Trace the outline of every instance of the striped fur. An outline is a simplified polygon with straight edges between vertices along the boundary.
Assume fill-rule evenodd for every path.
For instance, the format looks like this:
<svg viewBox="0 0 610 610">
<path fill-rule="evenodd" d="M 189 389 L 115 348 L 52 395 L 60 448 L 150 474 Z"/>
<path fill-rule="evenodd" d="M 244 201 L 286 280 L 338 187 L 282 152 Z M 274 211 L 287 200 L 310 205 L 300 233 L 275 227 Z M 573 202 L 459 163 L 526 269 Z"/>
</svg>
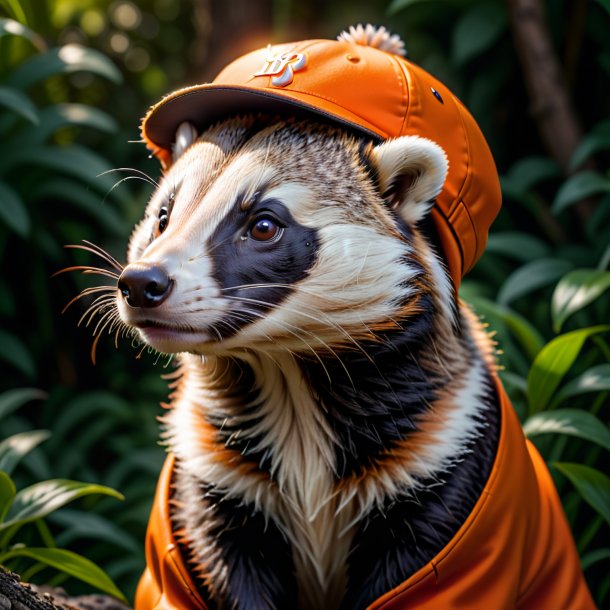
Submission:
<svg viewBox="0 0 610 610">
<path fill-rule="evenodd" d="M 497 401 L 490 378 L 491 354 L 476 321 L 456 303 L 444 268 L 421 228 L 432 200 L 442 188 L 447 162 L 436 144 L 417 138 L 402 138 L 376 146 L 331 127 L 309 123 L 242 117 L 214 126 L 195 141 L 190 126 L 180 126 L 174 164 L 149 203 L 145 218 L 132 233 L 128 261 L 162 265 L 175 284 L 166 300 L 155 308 L 131 307 L 119 296 L 117 306 L 124 322 L 139 331 L 142 340 L 162 352 L 182 353 L 169 409 L 164 419 L 164 439 L 177 458 L 173 502 L 173 523 L 191 567 L 212 606 L 219 608 L 364 608 L 380 594 L 400 583 L 444 546 L 465 519 L 480 494 L 492 464 L 497 437 Z M 257 241 L 253 228 L 261 219 L 278 229 L 276 239 Z M 159 231 L 159 209 L 164 206 L 170 216 L 166 229 Z"/>
</svg>

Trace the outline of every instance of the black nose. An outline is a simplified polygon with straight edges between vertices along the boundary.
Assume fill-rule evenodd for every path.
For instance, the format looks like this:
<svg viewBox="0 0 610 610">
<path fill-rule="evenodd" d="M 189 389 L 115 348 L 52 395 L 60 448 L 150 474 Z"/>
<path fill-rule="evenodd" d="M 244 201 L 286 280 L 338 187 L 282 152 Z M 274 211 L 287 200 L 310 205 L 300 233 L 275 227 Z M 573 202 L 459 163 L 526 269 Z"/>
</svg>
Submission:
<svg viewBox="0 0 610 610">
<path fill-rule="evenodd" d="M 140 262 L 129 264 L 123 271 L 118 282 L 118 289 L 128 305 L 134 307 L 149 308 L 159 306 L 169 295 L 173 282 L 163 267 L 159 265 Z"/>
</svg>

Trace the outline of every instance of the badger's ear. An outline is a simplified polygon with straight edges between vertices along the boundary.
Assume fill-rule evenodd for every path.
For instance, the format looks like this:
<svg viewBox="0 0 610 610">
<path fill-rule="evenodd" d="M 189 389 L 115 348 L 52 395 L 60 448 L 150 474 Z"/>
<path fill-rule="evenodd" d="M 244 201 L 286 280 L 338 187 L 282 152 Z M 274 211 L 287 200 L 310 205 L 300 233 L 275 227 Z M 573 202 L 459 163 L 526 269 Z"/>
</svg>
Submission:
<svg viewBox="0 0 610 610">
<path fill-rule="evenodd" d="M 414 224 L 421 220 L 428 212 L 432 206 L 432 201 L 441 191 L 447 174 L 448 164 L 446 155 L 442 148 L 430 140 L 415 136 L 405 136 L 389 140 L 373 148 L 371 154 L 373 162 L 377 170 L 378 182 L 381 194 L 392 209 L 396 209 L 406 222 Z"/>
<path fill-rule="evenodd" d="M 191 123 L 183 122 L 178 126 L 172 150 L 172 154 L 173 162 L 175 162 L 193 142 L 197 139 L 198 135 L 197 131 Z"/>
</svg>

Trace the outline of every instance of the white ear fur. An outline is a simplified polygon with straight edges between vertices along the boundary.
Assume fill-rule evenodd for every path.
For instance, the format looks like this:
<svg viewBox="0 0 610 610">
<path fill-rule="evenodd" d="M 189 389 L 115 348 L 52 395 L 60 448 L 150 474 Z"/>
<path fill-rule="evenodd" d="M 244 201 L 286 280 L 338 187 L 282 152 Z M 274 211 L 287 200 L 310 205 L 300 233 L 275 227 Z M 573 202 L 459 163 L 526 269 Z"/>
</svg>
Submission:
<svg viewBox="0 0 610 610">
<path fill-rule="evenodd" d="M 383 196 L 387 198 L 390 205 L 397 209 L 406 222 L 414 224 L 421 220 L 428 212 L 432 206 L 431 202 L 441 191 L 447 175 L 448 161 L 443 149 L 430 140 L 415 136 L 405 136 L 389 140 L 373 148 L 371 157 L 377 168 L 380 189 Z"/>
<path fill-rule="evenodd" d="M 183 122 L 178 127 L 176 133 L 172 156 L 174 163 L 184 152 L 197 138 L 198 134 L 195 128 L 191 123 Z"/>
</svg>

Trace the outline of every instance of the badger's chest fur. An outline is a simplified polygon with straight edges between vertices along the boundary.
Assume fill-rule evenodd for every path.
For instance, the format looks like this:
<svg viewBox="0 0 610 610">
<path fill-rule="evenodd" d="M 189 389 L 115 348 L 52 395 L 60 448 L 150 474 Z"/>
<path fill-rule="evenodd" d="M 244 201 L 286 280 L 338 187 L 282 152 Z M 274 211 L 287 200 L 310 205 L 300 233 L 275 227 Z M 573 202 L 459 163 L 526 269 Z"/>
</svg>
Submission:
<svg viewBox="0 0 610 610">
<path fill-rule="evenodd" d="M 443 151 L 432 142 L 411 136 L 376 145 L 329 126 L 248 116 L 230 119 L 199 135 L 186 123 L 177 132 L 173 164 L 150 201 L 144 220 L 134 230 L 116 298 L 123 324 L 136 330 L 143 341 L 162 352 L 180 353 L 171 407 L 165 418 L 165 438 L 177 461 L 173 476 L 172 525 L 192 574 L 212 608 L 363 608 L 428 562 L 459 529 L 479 496 L 493 462 L 497 437 L 497 400 L 491 379 L 491 351 L 474 319 L 456 303 L 451 284 L 423 228 L 431 203 L 443 185 L 447 164 Z"/>
</svg>

